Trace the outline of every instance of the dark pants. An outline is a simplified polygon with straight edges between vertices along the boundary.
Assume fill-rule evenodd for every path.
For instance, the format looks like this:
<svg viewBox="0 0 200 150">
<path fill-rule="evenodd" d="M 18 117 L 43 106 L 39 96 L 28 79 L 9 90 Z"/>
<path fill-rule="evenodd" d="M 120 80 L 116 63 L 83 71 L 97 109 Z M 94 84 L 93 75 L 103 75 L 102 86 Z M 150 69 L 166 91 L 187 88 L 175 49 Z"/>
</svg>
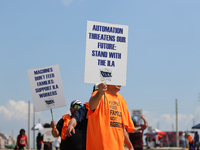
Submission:
<svg viewBox="0 0 200 150">
<path fill-rule="evenodd" d="M 193 142 L 191 143 L 189 143 L 189 150 L 195 150 L 195 146 Z"/>
<path fill-rule="evenodd" d="M 195 146 L 197 149 L 198 150 L 199 150 L 199 142 L 195 142 Z"/>
<path fill-rule="evenodd" d="M 37 150 L 40 150 L 41 148 L 41 143 L 37 143 Z"/>
<path fill-rule="evenodd" d="M 138 147 L 140 148 L 134 148 L 134 150 L 143 150 L 143 147 Z"/>
</svg>

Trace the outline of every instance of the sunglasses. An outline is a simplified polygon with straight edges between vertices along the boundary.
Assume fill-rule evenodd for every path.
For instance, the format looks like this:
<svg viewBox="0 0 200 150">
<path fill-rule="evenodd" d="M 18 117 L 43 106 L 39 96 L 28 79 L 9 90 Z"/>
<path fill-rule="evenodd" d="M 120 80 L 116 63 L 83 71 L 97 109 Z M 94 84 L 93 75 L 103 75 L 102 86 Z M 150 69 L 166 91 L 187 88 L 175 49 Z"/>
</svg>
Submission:
<svg viewBox="0 0 200 150">
<path fill-rule="evenodd" d="M 76 109 L 80 109 L 82 107 L 79 105 L 75 105 L 71 108 Z"/>
</svg>

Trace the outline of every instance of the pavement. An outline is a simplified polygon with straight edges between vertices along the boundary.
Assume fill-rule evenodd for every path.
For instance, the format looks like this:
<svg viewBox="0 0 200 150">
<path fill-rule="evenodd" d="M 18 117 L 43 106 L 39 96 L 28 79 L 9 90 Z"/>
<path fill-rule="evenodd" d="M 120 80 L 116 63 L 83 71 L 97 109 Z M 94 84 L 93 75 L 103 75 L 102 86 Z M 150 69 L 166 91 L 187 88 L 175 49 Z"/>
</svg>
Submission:
<svg viewBox="0 0 200 150">
<path fill-rule="evenodd" d="M 155 148 L 147 149 L 149 150 L 188 150 L 188 148 L 176 147 L 158 147 L 156 148 Z M 127 148 L 125 148 L 125 150 L 130 150 Z M 146 148 L 143 149 L 146 149 L 147 150 Z"/>
<path fill-rule="evenodd" d="M 147 150 L 188 150 L 188 148 L 176 147 L 160 147 L 162 148 L 158 147 L 156 148 L 152 148 Z M 8 149 L 4 148 L 6 149 L 0 149 L 1 150 L 15 150 L 13 149 Z M 127 148 L 125 148 L 125 150 L 130 150 Z M 29 149 L 32 150 L 37 150 L 35 149 Z M 42 148 L 41 150 L 43 150 Z M 144 147 L 144 149 L 145 149 L 145 148 Z M 54 149 L 53 148 L 53 150 L 54 150 Z"/>
</svg>

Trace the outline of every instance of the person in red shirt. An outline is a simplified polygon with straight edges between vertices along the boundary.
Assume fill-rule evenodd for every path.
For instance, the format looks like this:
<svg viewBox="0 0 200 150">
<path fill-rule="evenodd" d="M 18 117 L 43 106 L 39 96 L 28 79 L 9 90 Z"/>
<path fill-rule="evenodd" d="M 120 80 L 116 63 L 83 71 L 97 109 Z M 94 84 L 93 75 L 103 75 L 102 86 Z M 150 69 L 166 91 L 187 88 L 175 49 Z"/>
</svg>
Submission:
<svg viewBox="0 0 200 150">
<path fill-rule="evenodd" d="M 25 131 L 26 130 L 22 129 L 21 128 L 20 133 L 17 138 L 16 147 L 16 148 L 22 150 L 20 149 L 26 150 L 26 145 L 28 150 L 28 146 L 27 137 L 25 133 Z"/>
<path fill-rule="evenodd" d="M 148 124 L 143 115 L 140 117 L 142 118 L 144 122 L 145 123 L 140 125 L 138 124 L 138 120 L 137 116 L 132 117 L 132 121 L 133 121 L 135 127 L 135 131 L 131 133 L 129 133 L 129 137 L 132 144 L 134 148 L 134 150 L 143 150 L 143 132 L 148 126 Z"/>
</svg>

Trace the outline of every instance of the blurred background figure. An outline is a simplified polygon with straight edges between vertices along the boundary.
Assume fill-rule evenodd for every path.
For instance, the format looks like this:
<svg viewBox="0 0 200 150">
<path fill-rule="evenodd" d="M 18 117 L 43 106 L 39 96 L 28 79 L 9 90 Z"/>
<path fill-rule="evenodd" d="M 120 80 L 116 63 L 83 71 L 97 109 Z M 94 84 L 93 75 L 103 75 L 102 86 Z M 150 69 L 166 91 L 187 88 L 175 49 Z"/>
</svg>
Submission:
<svg viewBox="0 0 200 150">
<path fill-rule="evenodd" d="M 184 149 L 186 146 L 185 136 L 185 132 L 184 131 L 181 135 L 181 139 L 180 137 L 181 141 L 181 144 Z"/>
<path fill-rule="evenodd" d="M 21 149 L 26 150 L 26 145 L 28 150 L 28 146 L 27 137 L 25 133 L 25 130 L 23 129 L 21 129 L 18 136 L 17 137 L 16 148 L 20 150 L 23 150 Z"/>
<path fill-rule="evenodd" d="M 159 147 L 162 147 L 162 135 L 158 133 L 156 136 L 156 142 Z"/>
<path fill-rule="evenodd" d="M 147 135 L 145 139 L 146 143 L 147 149 L 150 149 L 151 148 L 151 144 L 150 137 Z"/>
<path fill-rule="evenodd" d="M 43 142 L 43 149 L 46 150 L 52 150 L 52 145 L 53 141 L 46 141 L 42 140 Z M 44 123 L 44 128 L 50 128 L 50 124 L 46 123 L 45 125 Z M 44 135 L 43 134 L 42 139 L 44 139 Z"/>
<path fill-rule="evenodd" d="M 39 132 L 36 139 L 37 143 L 37 150 L 41 150 L 42 146 L 42 137 L 40 132 Z"/>
<path fill-rule="evenodd" d="M 56 138 L 55 139 L 54 143 L 55 141 L 55 145 L 54 145 L 56 149 L 56 150 L 60 150 L 60 146 L 61 140 L 60 136 Z"/>
<path fill-rule="evenodd" d="M 142 120 L 143 118 L 144 124 L 140 124 L 139 126 L 138 121 L 138 120 L 137 116 L 135 116 L 131 118 L 133 122 L 135 127 L 135 131 L 134 131 L 131 133 L 129 133 L 129 137 L 132 144 L 134 148 L 134 150 L 143 150 L 143 132 L 148 126 L 148 124 L 143 115 L 141 116 Z"/>
<path fill-rule="evenodd" d="M 199 150 L 199 136 L 198 131 L 195 131 L 194 140 L 194 144 L 196 149 L 197 147 L 197 150 Z"/>
<path fill-rule="evenodd" d="M 195 150 L 195 148 L 192 135 L 188 135 L 187 140 L 188 138 L 189 144 L 189 150 Z"/>
</svg>

